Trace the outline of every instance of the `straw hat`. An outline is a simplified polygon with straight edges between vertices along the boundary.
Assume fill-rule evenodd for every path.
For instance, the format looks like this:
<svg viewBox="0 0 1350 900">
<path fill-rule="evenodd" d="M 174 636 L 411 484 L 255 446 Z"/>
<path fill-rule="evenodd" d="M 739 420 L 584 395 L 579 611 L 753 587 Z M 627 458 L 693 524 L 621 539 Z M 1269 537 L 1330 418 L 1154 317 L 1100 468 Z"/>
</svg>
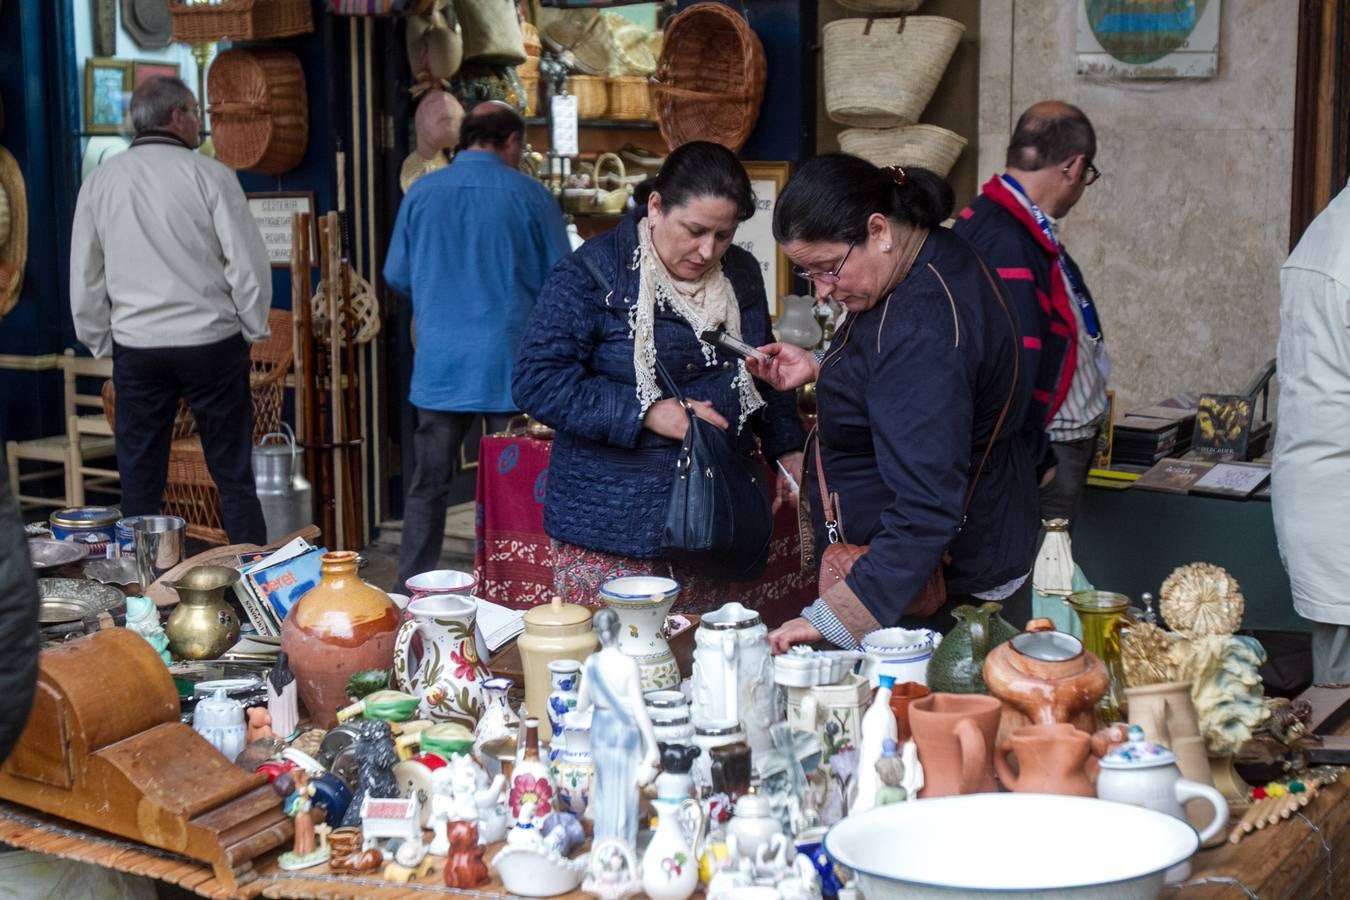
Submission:
<svg viewBox="0 0 1350 900">
<path fill-rule="evenodd" d="M 25 185 L 17 161 L 6 149 L 0 146 L 0 316 L 6 314 L 17 303 L 28 249 L 28 215 Z"/>
<path fill-rule="evenodd" d="M 144 49 L 160 49 L 168 46 L 172 39 L 172 21 L 165 0 L 121 0 L 121 15 L 123 27 L 137 44 Z"/>
</svg>

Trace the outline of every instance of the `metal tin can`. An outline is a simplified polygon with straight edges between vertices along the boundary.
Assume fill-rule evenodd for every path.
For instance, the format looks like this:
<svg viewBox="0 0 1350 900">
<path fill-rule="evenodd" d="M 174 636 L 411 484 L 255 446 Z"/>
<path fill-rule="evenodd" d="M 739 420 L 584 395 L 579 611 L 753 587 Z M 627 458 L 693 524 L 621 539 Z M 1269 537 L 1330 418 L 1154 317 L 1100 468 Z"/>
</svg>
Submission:
<svg viewBox="0 0 1350 900">
<path fill-rule="evenodd" d="M 53 538 L 58 540 L 69 541 L 85 547 L 90 557 L 105 557 L 108 547 L 116 542 L 116 525 L 121 516 L 120 510 L 114 507 L 86 506 L 58 510 L 50 516 L 49 523 Z"/>
<path fill-rule="evenodd" d="M 119 519 L 115 526 L 115 533 L 118 556 L 131 557 L 135 552 L 134 541 L 135 523 L 146 517 L 143 516 L 133 516 Z"/>
</svg>

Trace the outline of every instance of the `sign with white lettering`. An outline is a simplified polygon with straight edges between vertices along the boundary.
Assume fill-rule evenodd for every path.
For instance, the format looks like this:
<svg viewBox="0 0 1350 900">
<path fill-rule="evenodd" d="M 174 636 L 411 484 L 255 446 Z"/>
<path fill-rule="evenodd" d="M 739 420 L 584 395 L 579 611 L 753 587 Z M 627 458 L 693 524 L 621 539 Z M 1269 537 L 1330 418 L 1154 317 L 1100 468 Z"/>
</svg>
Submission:
<svg viewBox="0 0 1350 900">
<path fill-rule="evenodd" d="M 314 194 L 310 192 L 270 192 L 266 193 L 251 193 L 247 195 L 250 210 L 259 227 L 272 268 L 290 268 L 292 256 L 292 218 L 295 213 L 308 213 L 311 217 L 310 250 L 309 256 L 312 262 L 317 260 L 318 253 L 317 234 L 317 224 L 314 220 Z"/>
</svg>

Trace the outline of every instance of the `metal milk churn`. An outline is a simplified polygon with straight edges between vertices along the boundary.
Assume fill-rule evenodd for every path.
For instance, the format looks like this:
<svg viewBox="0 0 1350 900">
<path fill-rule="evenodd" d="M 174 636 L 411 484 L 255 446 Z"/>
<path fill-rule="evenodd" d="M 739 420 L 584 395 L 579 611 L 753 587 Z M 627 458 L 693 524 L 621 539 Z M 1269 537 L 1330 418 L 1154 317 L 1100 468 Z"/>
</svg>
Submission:
<svg viewBox="0 0 1350 900">
<path fill-rule="evenodd" d="M 283 422 L 285 433 L 273 432 L 266 434 L 252 451 L 252 465 L 255 477 L 257 495 L 260 501 L 266 525 L 268 543 L 272 542 L 310 524 L 312 520 L 311 486 L 302 473 L 294 433 L 288 424 Z M 273 438 L 280 439 L 281 443 L 273 442 Z"/>
</svg>

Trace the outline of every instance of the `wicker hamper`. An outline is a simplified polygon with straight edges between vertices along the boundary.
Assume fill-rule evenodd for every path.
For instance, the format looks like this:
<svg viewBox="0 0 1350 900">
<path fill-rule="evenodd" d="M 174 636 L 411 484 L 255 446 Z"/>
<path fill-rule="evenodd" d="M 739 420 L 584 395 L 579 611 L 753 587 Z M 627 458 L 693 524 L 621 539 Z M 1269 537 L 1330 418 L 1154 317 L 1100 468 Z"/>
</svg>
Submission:
<svg viewBox="0 0 1350 900">
<path fill-rule="evenodd" d="M 925 168 L 945 178 L 967 144 L 967 140 L 954 132 L 937 126 L 921 124 L 890 129 L 850 128 L 839 133 L 839 142 L 843 152 L 861 157 L 878 166 L 897 165 Z"/>
<path fill-rule="evenodd" d="M 287 51 L 266 49 L 231 49 L 221 53 L 209 70 L 207 88 L 213 140 L 218 160 L 231 168 L 269 174 L 282 174 L 296 167 L 304 157 L 308 133 L 307 95 L 302 68 L 298 56 Z"/>
<path fill-rule="evenodd" d="M 647 77 L 632 77 L 611 77 L 608 81 L 608 117 L 617 120 L 644 120 L 650 117 L 651 111 L 650 92 Z"/>
<path fill-rule="evenodd" d="M 847 18 L 828 23 L 823 29 L 823 54 L 826 109 L 832 121 L 866 128 L 886 128 L 916 124 L 940 81 L 965 27 L 955 20 L 931 16 L 906 16 L 897 18 Z"/>
<path fill-rule="evenodd" d="M 709 140 L 738 152 L 750 136 L 758 117 L 766 80 L 766 62 L 763 46 L 742 15 L 722 3 L 696 3 L 668 22 L 653 87 L 662 136 L 671 148 L 693 140 Z"/>
<path fill-rule="evenodd" d="M 234 41 L 276 38 L 312 32 L 314 27 L 310 0 L 222 0 L 212 4 L 193 3 L 188 0 L 167 0 L 172 22 L 172 36 L 174 41 L 182 43 L 210 43 L 225 40 Z"/>
<path fill-rule="evenodd" d="M 566 92 L 577 95 L 578 119 L 597 119 L 604 116 L 608 108 L 608 92 L 605 77 L 584 75 L 572 75 L 566 81 Z"/>
</svg>

